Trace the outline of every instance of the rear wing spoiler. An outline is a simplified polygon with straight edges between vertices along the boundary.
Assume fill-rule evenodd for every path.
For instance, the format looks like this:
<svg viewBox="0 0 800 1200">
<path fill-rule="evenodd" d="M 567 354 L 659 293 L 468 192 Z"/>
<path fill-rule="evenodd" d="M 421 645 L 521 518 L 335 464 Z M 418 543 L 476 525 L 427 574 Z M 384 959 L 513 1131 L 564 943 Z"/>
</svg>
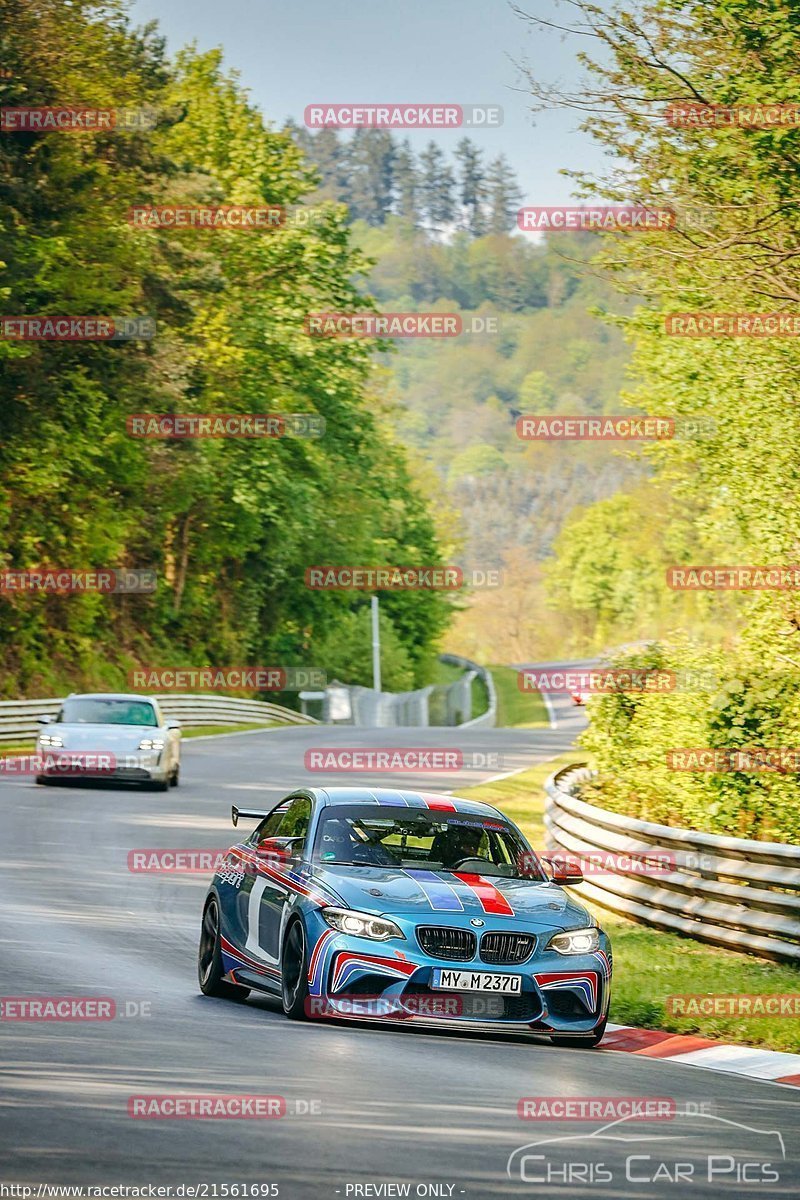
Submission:
<svg viewBox="0 0 800 1200">
<path fill-rule="evenodd" d="M 239 808 L 233 804 L 231 811 L 231 815 L 232 823 L 234 827 L 238 826 L 240 818 L 246 819 L 261 820 L 267 817 L 274 810 L 260 810 Z"/>
<path fill-rule="evenodd" d="M 292 796 L 290 797 L 284 797 L 267 809 L 248 809 L 242 808 L 232 805 L 231 812 L 232 823 L 236 828 L 240 818 L 256 820 L 262 820 L 283 808 L 287 809 L 291 801 L 297 797 Z"/>
</svg>

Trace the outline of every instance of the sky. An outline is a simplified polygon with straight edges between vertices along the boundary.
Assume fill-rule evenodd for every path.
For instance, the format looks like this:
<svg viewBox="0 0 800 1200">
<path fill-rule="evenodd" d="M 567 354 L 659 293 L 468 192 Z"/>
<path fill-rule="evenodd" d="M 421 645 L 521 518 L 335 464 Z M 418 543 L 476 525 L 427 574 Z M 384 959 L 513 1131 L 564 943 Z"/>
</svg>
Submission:
<svg viewBox="0 0 800 1200">
<path fill-rule="evenodd" d="M 568 86 L 580 77 L 575 57 L 584 40 L 536 28 L 516 15 L 507 0 L 230 0 L 133 0 L 130 9 L 134 24 L 157 20 L 172 52 L 192 40 L 203 50 L 222 45 L 228 66 L 237 69 L 254 102 L 271 122 L 280 126 L 288 116 L 302 125 L 306 106 L 313 103 L 416 102 L 501 105 L 505 119 L 499 128 L 467 131 L 485 153 L 486 161 L 504 152 L 520 181 L 527 205 L 560 205 L 572 198 L 572 182 L 559 174 L 561 168 L 592 170 L 602 165 L 602 154 L 589 135 L 578 131 L 579 114 L 567 110 L 532 115 L 529 93 L 518 64 L 528 62 L 540 78 Z M 523 10 L 569 25 L 569 7 L 554 0 L 518 0 Z M 418 149 L 432 137 L 449 153 L 465 131 L 454 129 L 428 133 L 408 132 L 413 148 Z"/>
</svg>

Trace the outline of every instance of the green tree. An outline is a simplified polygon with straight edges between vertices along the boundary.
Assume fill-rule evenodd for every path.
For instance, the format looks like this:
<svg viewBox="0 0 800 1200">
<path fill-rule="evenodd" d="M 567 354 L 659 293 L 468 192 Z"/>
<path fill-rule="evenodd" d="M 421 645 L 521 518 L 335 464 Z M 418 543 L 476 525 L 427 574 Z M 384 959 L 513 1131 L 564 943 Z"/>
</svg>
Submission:
<svg viewBox="0 0 800 1200">
<path fill-rule="evenodd" d="M 317 178 L 289 133 L 268 128 L 233 73 L 225 73 L 219 52 L 182 51 L 171 63 L 154 28 L 132 33 L 117 4 L 10 1 L 4 103 L 151 107 L 161 116 L 154 131 L 4 135 L 0 142 L 0 171 L 10 183 L 0 198 L 4 247 L 0 298 L 3 314 L 148 314 L 156 319 L 156 339 L 115 343 L 0 341 L 0 453 L 6 487 L 0 509 L 3 567 L 142 567 L 158 571 L 155 596 L 25 594 L 1 602 L 0 629 L 6 695 L 123 682 L 126 666 L 147 663 L 317 662 L 316 646 L 330 645 L 341 616 L 363 603 L 358 595 L 314 592 L 303 585 L 307 565 L 441 561 L 429 510 L 385 421 L 376 417 L 367 385 L 374 375 L 370 343 L 310 337 L 303 325 L 309 311 L 366 308 L 372 302 L 354 287 L 369 266 L 351 244 L 342 206 L 321 204 L 313 221 L 259 233 L 133 229 L 125 219 L 131 203 L 297 205 L 313 194 Z M 137 412 L 304 412 L 325 418 L 325 436 L 317 439 L 138 441 L 126 435 L 126 418 Z M 446 599 L 430 592 L 392 597 L 387 615 L 420 679 L 449 616 Z"/>
<path fill-rule="evenodd" d="M 420 155 L 421 176 L 419 185 L 420 207 L 429 228 L 434 231 L 438 231 L 450 224 L 455 219 L 455 180 L 452 170 L 446 163 L 444 154 L 435 142 L 430 142 Z"/>
<path fill-rule="evenodd" d="M 795 400 L 800 351 L 792 337 L 675 337 L 667 321 L 674 314 L 791 312 L 800 294 L 797 207 L 797 132 L 790 123 L 771 127 L 727 121 L 709 124 L 665 118 L 676 106 L 753 106 L 794 100 L 800 52 L 795 5 L 785 0 L 720 0 L 709 6 L 693 0 L 681 5 L 640 0 L 632 8 L 575 1 L 584 32 L 592 36 L 601 53 L 583 57 L 587 83 L 570 101 L 591 113 L 585 124 L 609 152 L 609 173 L 600 180 L 578 175 L 580 194 L 676 211 L 675 226 L 631 236 L 604 236 L 594 269 L 611 275 L 624 295 L 646 296 L 646 304 L 615 319 L 634 347 L 630 402 L 648 413 L 676 419 L 678 435 L 651 448 L 652 465 L 688 515 L 693 529 L 685 547 L 712 552 L 705 562 L 790 565 L 797 561 L 800 421 Z M 694 700 L 602 703 L 593 714 L 593 734 L 608 794 L 643 802 L 640 748 L 647 746 L 647 762 L 663 761 L 669 746 L 710 744 L 716 747 L 794 745 L 800 730 L 796 700 L 800 675 L 795 639 L 800 616 L 796 589 L 705 594 L 702 654 L 719 665 L 720 688 Z M 649 777 L 650 805 L 720 830 L 789 837 L 797 834 L 791 778 L 779 771 L 762 779 L 744 771 L 670 780 L 664 766 Z M 660 650 L 670 667 L 696 652 L 672 638 Z M 615 526 L 598 511 L 594 520 L 598 538 L 613 536 Z M 539 104 L 565 100 L 532 78 Z M 692 805 L 669 809 L 683 785 L 692 793 Z M 633 548 L 634 530 L 621 534 Z M 669 522 L 658 538 L 666 546 Z"/>
<path fill-rule="evenodd" d="M 396 196 L 396 210 L 398 215 L 415 226 L 419 223 L 418 200 L 419 185 L 415 158 L 408 139 L 405 139 L 396 151 L 393 169 L 393 179 Z"/>
<path fill-rule="evenodd" d="M 457 143 L 455 154 L 459 169 L 458 184 L 462 227 L 475 236 L 479 236 L 486 232 L 487 226 L 485 211 L 485 204 L 487 197 L 487 183 L 482 166 L 482 152 L 468 137 L 464 137 Z"/>
<path fill-rule="evenodd" d="M 372 225 L 382 225 L 392 210 L 394 182 L 395 144 L 391 133 L 384 130 L 359 128 L 354 133 L 349 149 L 350 188 L 348 201 L 353 219 L 361 219 Z"/>
<path fill-rule="evenodd" d="M 488 214 L 486 224 L 488 232 L 496 234 L 506 233 L 517 227 L 517 213 L 523 198 L 523 193 L 505 156 L 501 153 L 488 166 L 485 179 L 486 198 Z"/>
</svg>

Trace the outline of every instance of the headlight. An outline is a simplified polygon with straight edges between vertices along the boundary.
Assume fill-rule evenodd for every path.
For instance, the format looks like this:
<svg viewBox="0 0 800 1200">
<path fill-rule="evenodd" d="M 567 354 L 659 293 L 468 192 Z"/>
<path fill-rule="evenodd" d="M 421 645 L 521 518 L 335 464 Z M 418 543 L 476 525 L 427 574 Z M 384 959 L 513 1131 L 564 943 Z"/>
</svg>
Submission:
<svg viewBox="0 0 800 1200">
<path fill-rule="evenodd" d="M 161 751 L 164 747 L 165 743 L 163 738 L 144 738 L 139 744 L 138 749 L 140 750 Z"/>
<path fill-rule="evenodd" d="M 404 935 L 397 925 L 392 921 L 365 913 L 350 910 L 328 907 L 322 910 L 323 917 L 332 928 L 344 933 L 376 940 L 387 940 L 391 938 L 399 938 L 404 939 Z"/>
<path fill-rule="evenodd" d="M 564 932 L 554 935 L 550 940 L 546 949 L 552 949 L 565 955 L 591 953 L 597 950 L 599 946 L 599 930 L 595 927 L 589 927 Z"/>
<path fill-rule="evenodd" d="M 63 748 L 63 740 L 61 736 L 53 734 L 40 734 L 39 743 L 41 747 L 59 748 Z"/>
</svg>

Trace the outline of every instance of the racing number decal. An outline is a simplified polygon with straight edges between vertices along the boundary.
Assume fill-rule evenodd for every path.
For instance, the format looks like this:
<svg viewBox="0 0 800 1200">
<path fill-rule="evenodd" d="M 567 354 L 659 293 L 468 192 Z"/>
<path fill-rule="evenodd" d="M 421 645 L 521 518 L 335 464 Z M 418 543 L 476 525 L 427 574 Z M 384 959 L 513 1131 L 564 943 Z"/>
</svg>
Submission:
<svg viewBox="0 0 800 1200">
<path fill-rule="evenodd" d="M 247 938 L 244 949 L 259 958 L 274 965 L 278 964 L 278 952 L 280 930 L 283 923 L 282 919 L 288 892 L 274 881 L 259 875 L 254 879 L 248 899 L 247 918 Z"/>
</svg>

